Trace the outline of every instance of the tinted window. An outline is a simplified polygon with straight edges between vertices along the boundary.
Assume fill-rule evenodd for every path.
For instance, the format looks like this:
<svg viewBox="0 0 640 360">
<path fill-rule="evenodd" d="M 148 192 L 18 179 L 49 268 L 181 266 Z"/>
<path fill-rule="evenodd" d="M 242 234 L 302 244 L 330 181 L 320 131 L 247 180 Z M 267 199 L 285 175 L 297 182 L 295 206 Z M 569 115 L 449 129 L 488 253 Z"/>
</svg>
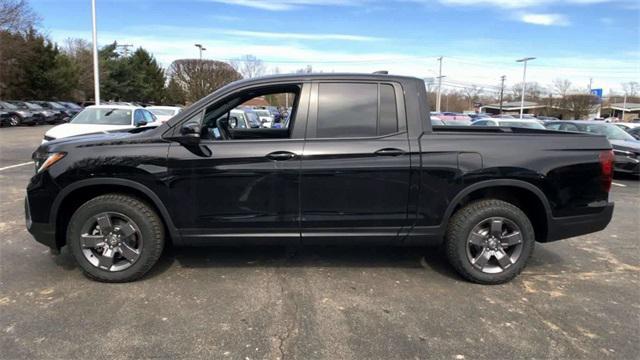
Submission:
<svg viewBox="0 0 640 360">
<path fill-rule="evenodd" d="M 396 97 L 393 86 L 386 84 L 359 84 L 355 83 L 347 84 L 319 84 L 318 111 L 316 137 L 321 138 L 356 137 L 370 137 L 390 134 L 398 132 L 398 122 Z"/>
<path fill-rule="evenodd" d="M 577 126 L 573 124 L 563 124 L 562 126 L 562 130 L 566 131 L 579 132 L 579 130 Z"/>
<path fill-rule="evenodd" d="M 377 108 L 378 88 L 377 84 L 319 84 L 317 128 L 317 137 L 322 138 L 349 137 L 368 137 L 377 135 Z"/>
<path fill-rule="evenodd" d="M 380 107 L 379 120 L 378 135 L 392 134 L 398 131 L 397 107 L 394 88 L 390 85 L 384 84 L 380 84 Z"/>
<path fill-rule="evenodd" d="M 487 121 L 475 121 L 477 122 L 473 122 L 472 125 L 481 126 L 485 126 L 487 125 Z"/>
<path fill-rule="evenodd" d="M 560 126 L 560 124 L 556 123 L 552 123 L 554 124 L 548 124 L 547 123 L 546 128 L 553 130 L 559 130 Z"/>
<path fill-rule="evenodd" d="M 142 109 L 145 120 L 147 123 L 151 123 L 155 121 L 154 115 L 150 112 L 146 110 L 143 110 Z"/>
<path fill-rule="evenodd" d="M 134 124 L 137 125 L 145 121 L 144 116 L 142 110 L 136 110 L 134 114 Z"/>
</svg>

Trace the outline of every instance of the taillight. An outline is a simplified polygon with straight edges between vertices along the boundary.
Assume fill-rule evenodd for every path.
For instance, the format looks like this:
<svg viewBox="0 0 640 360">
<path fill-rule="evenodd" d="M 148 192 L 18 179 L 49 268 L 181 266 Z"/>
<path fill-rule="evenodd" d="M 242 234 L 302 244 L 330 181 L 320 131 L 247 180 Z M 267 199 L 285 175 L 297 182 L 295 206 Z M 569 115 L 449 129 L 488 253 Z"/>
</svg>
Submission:
<svg viewBox="0 0 640 360">
<path fill-rule="evenodd" d="M 612 184 L 614 169 L 614 161 L 615 157 L 612 150 L 601 151 L 599 158 L 601 169 L 601 181 L 602 187 L 605 192 L 609 192 Z"/>
</svg>

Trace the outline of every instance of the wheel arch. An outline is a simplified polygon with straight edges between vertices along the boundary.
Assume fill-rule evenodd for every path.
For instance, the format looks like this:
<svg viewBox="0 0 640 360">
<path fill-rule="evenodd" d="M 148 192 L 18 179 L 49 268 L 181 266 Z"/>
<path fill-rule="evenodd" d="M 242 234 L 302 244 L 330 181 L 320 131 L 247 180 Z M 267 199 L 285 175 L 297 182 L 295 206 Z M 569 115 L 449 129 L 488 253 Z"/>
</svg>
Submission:
<svg viewBox="0 0 640 360">
<path fill-rule="evenodd" d="M 546 242 L 548 234 L 548 227 L 552 213 L 550 204 L 543 192 L 539 188 L 532 184 L 521 180 L 509 179 L 502 179 L 500 180 L 489 180 L 476 183 L 469 186 L 456 195 L 447 208 L 444 219 L 444 226 L 445 230 L 452 215 L 459 209 L 471 201 L 483 198 L 492 198 L 502 200 L 510 203 L 523 210 L 533 224 L 536 235 L 536 241 L 541 242 Z"/>
<path fill-rule="evenodd" d="M 56 233 L 56 244 L 60 247 L 64 246 L 66 242 L 66 236 L 68 221 L 78 207 L 90 199 L 108 193 L 120 193 L 135 196 L 146 202 L 153 207 L 161 218 L 165 227 L 166 233 L 170 235 L 168 241 L 177 245 L 181 243 L 179 233 L 175 226 L 167 209 L 159 197 L 150 189 L 146 186 L 138 182 L 125 179 L 103 178 L 93 178 L 79 181 L 72 184 L 64 188 L 57 196 L 52 205 L 52 211 L 50 215 L 50 223 L 55 224 Z"/>
</svg>

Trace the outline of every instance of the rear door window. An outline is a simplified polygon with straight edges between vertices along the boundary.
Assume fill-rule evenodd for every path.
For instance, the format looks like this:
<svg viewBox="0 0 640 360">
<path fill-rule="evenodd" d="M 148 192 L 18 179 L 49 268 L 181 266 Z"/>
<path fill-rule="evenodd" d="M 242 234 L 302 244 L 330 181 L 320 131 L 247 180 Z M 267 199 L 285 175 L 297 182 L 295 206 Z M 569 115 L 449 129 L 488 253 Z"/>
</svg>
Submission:
<svg viewBox="0 0 640 360">
<path fill-rule="evenodd" d="M 398 108 L 394 86 L 388 84 L 366 83 L 320 83 L 318 89 L 318 108 L 316 138 L 325 138 L 373 137 L 391 134 L 398 132 Z"/>
</svg>

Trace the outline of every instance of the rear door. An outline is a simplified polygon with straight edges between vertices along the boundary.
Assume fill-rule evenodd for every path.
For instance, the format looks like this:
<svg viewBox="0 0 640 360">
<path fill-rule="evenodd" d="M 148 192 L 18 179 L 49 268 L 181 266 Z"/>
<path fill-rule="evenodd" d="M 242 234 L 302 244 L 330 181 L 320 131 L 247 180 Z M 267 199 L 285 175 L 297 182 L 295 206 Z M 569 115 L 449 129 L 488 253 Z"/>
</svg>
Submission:
<svg viewBox="0 0 640 360">
<path fill-rule="evenodd" d="M 313 86 L 301 170 L 301 219 L 303 243 L 318 243 L 354 241 L 390 242 L 397 239 L 397 234 L 407 223 L 407 206 L 410 177 L 410 157 L 403 93 L 400 84 L 380 82 L 315 82 Z"/>
</svg>

